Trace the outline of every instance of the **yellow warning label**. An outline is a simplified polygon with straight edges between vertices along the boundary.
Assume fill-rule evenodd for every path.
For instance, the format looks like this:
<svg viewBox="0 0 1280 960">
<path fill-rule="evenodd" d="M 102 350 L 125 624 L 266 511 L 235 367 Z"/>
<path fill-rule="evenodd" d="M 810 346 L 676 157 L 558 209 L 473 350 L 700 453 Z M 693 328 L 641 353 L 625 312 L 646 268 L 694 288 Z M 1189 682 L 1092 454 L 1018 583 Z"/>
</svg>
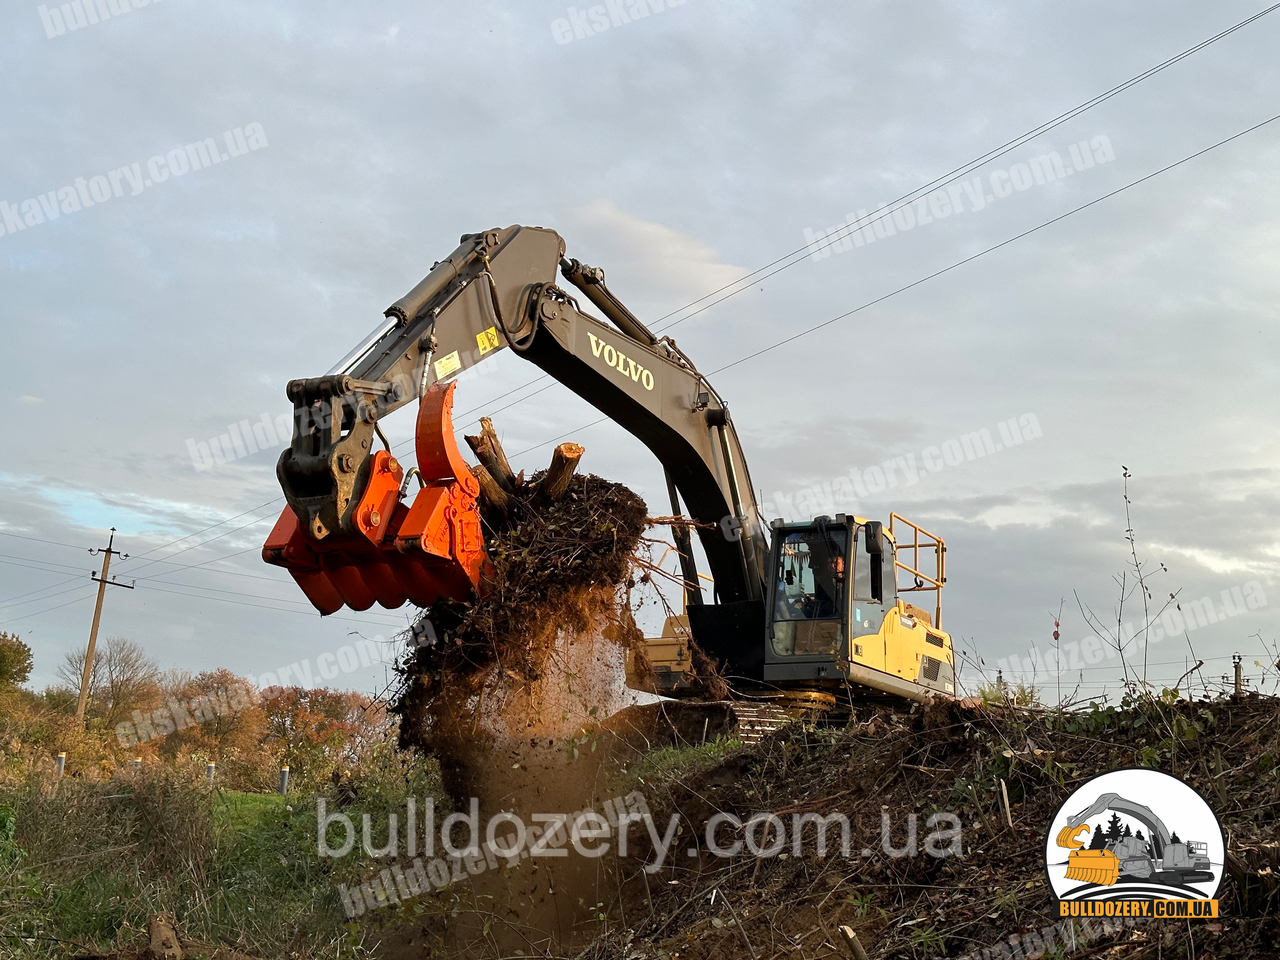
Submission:
<svg viewBox="0 0 1280 960">
<path fill-rule="evenodd" d="M 458 351 L 454 351 L 434 362 L 434 368 L 437 380 L 442 379 L 458 371 L 461 367 L 461 363 Z"/>
<path fill-rule="evenodd" d="M 499 346 L 499 341 L 497 332 L 495 327 L 491 327 L 486 330 L 476 335 L 479 353 L 483 355 Z"/>
</svg>

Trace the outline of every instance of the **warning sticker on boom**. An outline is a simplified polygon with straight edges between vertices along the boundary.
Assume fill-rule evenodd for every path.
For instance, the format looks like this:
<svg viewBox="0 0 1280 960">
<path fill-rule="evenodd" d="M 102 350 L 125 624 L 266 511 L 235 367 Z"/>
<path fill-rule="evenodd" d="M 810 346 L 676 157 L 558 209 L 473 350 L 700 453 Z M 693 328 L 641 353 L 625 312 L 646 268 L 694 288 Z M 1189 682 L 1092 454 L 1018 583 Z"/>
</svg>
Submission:
<svg viewBox="0 0 1280 960">
<path fill-rule="evenodd" d="M 441 380 L 458 371 L 461 367 L 461 363 L 458 351 L 456 350 L 434 362 L 434 368 L 437 380 Z"/>
</svg>

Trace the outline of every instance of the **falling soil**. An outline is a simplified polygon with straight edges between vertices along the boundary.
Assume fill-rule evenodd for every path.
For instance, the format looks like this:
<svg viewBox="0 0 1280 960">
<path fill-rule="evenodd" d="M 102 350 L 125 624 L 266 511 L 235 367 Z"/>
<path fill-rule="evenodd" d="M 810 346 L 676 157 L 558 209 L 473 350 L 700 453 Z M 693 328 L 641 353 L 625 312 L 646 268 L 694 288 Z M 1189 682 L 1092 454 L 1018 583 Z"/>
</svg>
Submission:
<svg viewBox="0 0 1280 960">
<path fill-rule="evenodd" d="M 498 736 L 526 736 L 540 726 L 544 735 L 559 699 L 572 695 L 564 685 L 564 651 L 576 643 L 632 645 L 640 639 L 624 595 L 631 572 L 631 561 L 647 522 L 645 502 L 626 487 L 592 475 L 577 475 L 563 496 L 550 503 L 539 493 L 538 476 L 516 487 L 506 516 L 486 515 L 486 549 L 492 562 L 474 599 L 441 600 L 420 615 L 414 634 L 430 638 L 399 665 L 403 683 L 391 710 L 400 716 L 401 747 L 420 749 L 439 757 L 454 797 L 468 795 L 470 785 L 460 780 L 482 742 Z M 585 677 L 578 692 L 586 692 L 593 684 Z M 556 683 L 543 684 L 549 670 Z"/>
<path fill-rule="evenodd" d="M 491 561 L 475 599 L 440 601 L 421 614 L 414 635 L 430 637 L 400 664 L 402 684 L 392 710 L 400 716 L 401 746 L 435 755 L 456 810 L 465 811 L 475 797 L 483 820 L 500 811 L 514 812 L 530 824 L 532 814 L 566 814 L 603 807 L 603 783 L 614 768 L 614 739 L 587 731 L 597 721 L 636 701 L 623 682 L 623 657 L 642 640 L 628 604 L 634 557 L 648 523 L 646 504 L 626 487 L 588 474 L 573 477 L 565 494 L 552 502 L 540 494 L 537 475 L 516 487 L 505 516 L 485 513 L 486 549 Z M 531 861 L 478 876 L 447 896 L 459 897 L 456 910 L 389 934 L 378 954 L 384 957 L 419 956 L 423 943 L 447 944 L 450 956 L 467 956 L 484 948 L 529 949 L 531 942 L 562 944 L 590 940 L 599 921 L 592 911 L 600 881 L 614 871 L 613 863 L 574 855 L 563 859 Z"/>
</svg>

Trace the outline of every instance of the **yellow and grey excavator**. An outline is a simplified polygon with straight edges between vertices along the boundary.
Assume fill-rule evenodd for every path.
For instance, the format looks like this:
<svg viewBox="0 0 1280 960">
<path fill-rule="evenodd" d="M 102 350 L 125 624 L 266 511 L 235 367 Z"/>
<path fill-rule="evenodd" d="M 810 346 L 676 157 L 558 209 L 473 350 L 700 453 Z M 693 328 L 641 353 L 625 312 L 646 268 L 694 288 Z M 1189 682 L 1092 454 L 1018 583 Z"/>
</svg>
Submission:
<svg viewBox="0 0 1280 960">
<path fill-rule="evenodd" d="M 931 615 L 901 599 L 913 590 L 940 592 L 945 580 L 945 543 L 895 514 L 889 524 L 843 514 L 800 522 L 762 522 L 743 451 L 726 403 L 672 339 L 654 335 L 605 285 L 603 271 L 566 258 L 562 237 L 547 228 L 513 226 L 461 237 L 460 246 L 384 313 L 384 320 L 326 376 L 289 382 L 296 426 L 291 443 L 276 468 L 288 503 L 262 550 L 265 561 L 285 567 L 322 615 L 347 607 L 429 605 L 441 597 L 463 599 L 480 583 L 487 560 L 476 500 L 478 485 L 454 440 L 451 413 L 455 376 L 507 347 L 585 399 L 641 440 L 664 465 L 673 512 L 694 520 L 714 587 L 714 602 L 705 602 L 688 526 L 674 527 L 674 539 L 685 586 L 685 636 L 712 660 L 738 692 L 831 699 L 848 685 L 896 698 L 954 697 L 954 659 L 950 636 L 940 629 L 940 599 Z M 376 450 L 380 419 L 416 399 L 418 406 L 416 445 L 420 490 L 408 497 L 409 478 L 388 449 Z M 564 279 L 605 317 L 589 316 L 557 279 L 557 267 Z M 669 679 L 663 692 L 682 696 L 680 684 Z M 659 672 L 671 663 L 653 646 Z"/>
<path fill-rule="evenodd" d="M 1069 818 L 1056 839 L 1057 846 L 1071 850 L 1065 878 L 1109 887 L 1122 879 L 1129 879 L 1178 884 L 1212 880 L 1214 876 L 1208 856 L 1208 845 L 1200 841 L 1175 842 L 1164 822 L 1148 807 L 1125 799 L 1115 793 L 1101 794 L 1092 806 Z M 1109 840 L 1103 849 L 1085 849 L 1081 834 L 1087 832 L 1090 819 L 1108 810 L 1126 814 L 1147 826 L 1149 837 L 1141 839 L 1131 836 Z"/>
</svg>

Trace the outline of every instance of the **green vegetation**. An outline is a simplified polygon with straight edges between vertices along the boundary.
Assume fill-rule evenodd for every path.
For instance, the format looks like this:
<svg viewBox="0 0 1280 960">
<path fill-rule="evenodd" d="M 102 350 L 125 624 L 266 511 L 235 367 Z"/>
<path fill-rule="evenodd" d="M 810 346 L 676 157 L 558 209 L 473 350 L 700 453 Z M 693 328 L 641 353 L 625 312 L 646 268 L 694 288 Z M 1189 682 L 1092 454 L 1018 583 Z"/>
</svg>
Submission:
<svg viewBox="0 0 1280 960">
<path fill-rule="evenodd" d="M 29 647 L 17 637 L 0 631 L 0 687 L 9 686 L 19 686 L 25 683 L 29 677 L 33 664 L 32 652 Z"/>
<path fill-rule="evenodd" d="M 614 790 L 621 792 L 636 788 L 665 789 L 718 764 L 731 752 L 741 746 L 741 742 L 735 739 L 720 737 L 699 745 L 664 747 L 645 754 L 629 767 L 623 781 L 613 786 Z"/>
<path fill-rule="evenodd" d="M 214 957 L 220 947 L 265 960 L 344 960 L 362 955 L 365 933 L 347 925 L 336 886 L 364 881 L 377 871 L 359 846 L 344 859 L 318 857 L 316 801 L 351 818 L 358 832 L 363 814 L 370 815 L 374 847 L 384 844 L 389 813 L 404 811 L 407 797 L 433 798 L 446 809 L 436 764 L 398 751 L 396 723 L 378 706 L 346 691 L 274 687 L 234 710 L 210 711 L 184 729 L 125 747 L 111 723 L 136 711 L 155 711 L 175 698 L 195 704 L 247 682 L 225 671 L 164 676 L 131 642 L 116 637 L 106 644 L 94 673 L 85 729 L 74 723 L 75 694 L 66 685 L 35 694 L 19 685 L 30 675 L 29 650 L 15 637 L 0 634 L 0 957 L 38 960 L 129 951 L 144 943 L 149 919 L 160 912 L 174 915 L 182 941 L 199 945 L 188 955 Z M 290 793 L 274 794 L 281 762 L 291 765 Z M 52 757 L 67 752 L 66 776 L 57 781 Z M 205 781 L 206 762 L 218 763 L 214 789 Z M 70 677 L 79 670 L 71 657 L 62 672 Z"/>
<path fill-rule="evenodd" d="M 351 856 L 338 860 L 317 857 L 316 796 L 280 796 L 207 789 L 198 773 L 163 768 L 103 781 L 63 780 L 55 789 L 50 777 L 33 777 L 0 795 L 0 955 L 37 959 L 65 956 L 69 944 L 78 952 L 107 952 L 138 940 L 154 913 L 174 913 L 183 939 L 210 945 L 232 945 L 261 957 L 337 958 L 361 956 L 362 936 L 348 929 L 336 893 L 337 884 L 359 882 L 374 872 L 372 862 L 358 847 Z M 364 767 L 358 797 L 328 792 L 329 810 L 340 807 L 357 824 L 366 812 L 374 824 L 374 843 L 380 845 L 389 813 L 402 808 L 407 795 L 440 797 L 438 775 L 428 763 Z"/>
</svg>

